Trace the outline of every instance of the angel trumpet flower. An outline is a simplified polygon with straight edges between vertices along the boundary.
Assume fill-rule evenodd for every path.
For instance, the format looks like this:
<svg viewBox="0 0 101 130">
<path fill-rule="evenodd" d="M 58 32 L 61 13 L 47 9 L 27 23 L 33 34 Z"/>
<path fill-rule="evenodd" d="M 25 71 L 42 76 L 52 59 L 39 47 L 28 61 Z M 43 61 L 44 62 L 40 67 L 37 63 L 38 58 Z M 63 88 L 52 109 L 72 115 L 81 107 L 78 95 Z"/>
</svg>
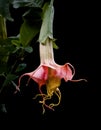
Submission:
<svg viewBox="0 0 101 130">
<path fill-rule="evenodd" d="M 63 79 L 67 82 L 68 81 L 80 81 L 83 79 L 76 80 L 72 80 L 73 77 L 75 73 L 75 70 L 73 66 L 69 63 L 67 63 L 63 65 L 59 65 L 54 61 L 53 44 L 54 46 L 53 29 L 53 19 L 54 13 L 53 0 L 51 0 L 51 2 L 46 3 L 43 8 L 43 12 L 44 12 L 42 19 L 42 24 L 39 37 L 39 43 L 40 48 L 39 53 L 40 51 L 40 63 L 39 67 L 35 70 L 31 72 L 21 75 L 19 79 L 19 83 L 17 88 L 19 91 L 20 84 L 22 77 L 27 76 L 29 76 L 28 82 L 28 84 L 31 78 L 33 80 L 38 84 L 39 88 L 39 94 L 38 94 L 32 99 L 36 99 L 38 96 L 42 97 L 42 100 L 38 102 L 41 103 L 43 108 L 43 114 L 45 111 L 45 107 L 49 108 L 50 109 L 54 110 L 53 107 L 59 105 L 61 100 L 61 93 L 59 89 L 59 87 L 61 83 L 61 79 Z M 47 103 L 47 100 L 51 99 L 55 96 L 52 95 L 56 95 L 58 98 L 58 102 L 56 103 Z M 46 92 L 43 92 L 42 87 L 42 86 L 44 87 L 45 85 L 46 89 Z"/>
<path fill-rule="evenodd" d="M 34 99 L 39 96 L 42 96 L 42 101 L 39 102 L 42 103 L 43 109 L 43 114 L 45 111 L 44 106 L 45 106 L 53 110 L 54 110 L 53 107 L 59 105 L 61 100 L 61 93 L 59 89 L 59 87 L 61 83 L 61 79 L 64 79 L 66 81 L 72 80 L 73 77 L 75 72 L 73 66 L 69 63 L 63 64 L 65 65 L 60 65 L 56 64 L 54 60 L 53 45 L 53 40 L 49 38 L 47 38 L 45 42 L 45 44 L 40 43 L 40 63 L 39 67 L 35 70 L 31 72 L 27 73 L 24 74 L 20 76 L 19 80 L 19 84 L 18 87 L 20 87 L 20 84 L 22 77 L 27 76 L 29 76 L 28 83 L 30 79 L 34 80 L 37 84 L 38 82 L 39 87 L 39 91 L 40 93 L 35 96 Z M 52 103 L 48 105 L 46 104 L 46 100 L 48 100 L 52 98 L 53 94 L 57 95 L 58 99 L 58 103 L 54 104 L 55 103 Z M 43 85 L 47 86 L 46 87 L 46 93 L 43 93 L 41 88 L 42 88 Z"/>
</svg>

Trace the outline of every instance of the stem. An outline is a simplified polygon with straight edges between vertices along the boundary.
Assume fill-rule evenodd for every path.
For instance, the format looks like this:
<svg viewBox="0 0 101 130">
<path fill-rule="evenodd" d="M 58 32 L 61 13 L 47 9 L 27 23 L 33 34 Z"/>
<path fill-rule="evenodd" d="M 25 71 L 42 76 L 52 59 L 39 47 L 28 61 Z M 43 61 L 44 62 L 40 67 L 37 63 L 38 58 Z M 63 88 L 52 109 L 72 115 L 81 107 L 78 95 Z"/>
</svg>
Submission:
<svg viewBox="0 0 101 130">
<path fill-rule="evenodd" d="M 6 23 L 6 19 L 0 15 L 0 38 L 5 39 L 7 38 L 7 34 Z"/>
</svg>

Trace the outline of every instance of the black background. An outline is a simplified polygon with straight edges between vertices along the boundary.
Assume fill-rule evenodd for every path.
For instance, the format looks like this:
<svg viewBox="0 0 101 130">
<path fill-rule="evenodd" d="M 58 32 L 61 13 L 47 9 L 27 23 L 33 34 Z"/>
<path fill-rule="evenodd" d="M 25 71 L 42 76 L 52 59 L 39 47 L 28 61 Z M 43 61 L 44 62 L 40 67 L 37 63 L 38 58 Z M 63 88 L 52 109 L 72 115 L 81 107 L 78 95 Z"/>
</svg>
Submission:
<svg viewBox="0 0 101 130">
<path fill-rule="evenodd" d="M 57 40 L 56 42 L 60 49 L 54 51 L 55 58 L 55 62 L 62 65 L 69 61 L 74 67 L 76 71 L 74 79 L 85 78 L 88 82 L 83 81 L 74 83 L 75 82 L 68 82 L 66 83 L 63 79 L 60 88 L 62 95 L 62 100 L 59 106 L 55 108 L 55 111 L 47 110 L 46 108 L 46 113 L 42 116 L 42 110 L 41 106 L 38 102 L 38 100 L 32 100 L 33 95 L 35 92 L 38 84 L 31 82 L 29 86 L 22 89 L 22 92 L 15 95 L 11 95 L 7 97 L 7 101 L 6 106 L 8 113 L 2 115 L 2 120 L 5 122 L 9 122 L 9 126 L 14 126 L 15 127 L 19 126 L 28 127 L 28 129 L 39 129 L 37 128 L 46 129 L 54 129 L 62 128 L 60 129 L 76 128 L 80 128 L 80 129 L 97 126 L 98 107 L 97 83 L 96 80 L 97 76 L 96 71 L 97 71 L 95 62 L 97 64 L 95 49 L 96 39 L 96 35 L 95 30 L 96 26 L 94 25 L 95 21 L 95 10 L 94 3 L 89 3 L 85 1 L 81 2 L 68 2 L 64 0 L 60 1 L 55 0 L 54 5 L 55 10 L 54 21 L 54 36 Z M 8 30 L 8 35 L 17 35 L 22 21 L 21 16 L 22 10 L 15 10 L 15 14 L 13 11 L 11 15 L 15 18 L 15 22 L 11 23 L 12 22 L 7 22 Z M 39 63 L 39 57 L 38 44 L 34 44 L 34 50 L 33 54 L 29 54 L 26 60 L 28 62 L 29 68 L 27 71 L 32 71 L 38 67 Z"/>
</svg>

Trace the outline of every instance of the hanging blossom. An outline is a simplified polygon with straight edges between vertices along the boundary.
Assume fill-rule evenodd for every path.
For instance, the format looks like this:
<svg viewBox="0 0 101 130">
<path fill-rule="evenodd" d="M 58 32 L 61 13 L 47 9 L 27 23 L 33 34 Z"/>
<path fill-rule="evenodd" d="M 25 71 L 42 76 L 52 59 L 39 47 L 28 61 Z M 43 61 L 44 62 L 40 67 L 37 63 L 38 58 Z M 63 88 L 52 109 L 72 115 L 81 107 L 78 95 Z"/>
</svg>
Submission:
<svg viewBox="0 0 101 130">
<path fill-rule="evenodd" d="M 60 104 L 61 98 L 61 93 L 59 88 L 61 83 L 62 78 L 63 79 L 67 82 L 68 81 L 80 81 L 83 79 L 78 80 L 74 80 L 72 79 L 75 73 L 75 70 L 73 66 L 69 63 L 63 64 L 65 65 L 60 65 L 55 62 L 54 57 L 53 47 L 55 43 L 54 42 L 52 26 L 53 24 L 53 17 L 54 11 L 53 4 L 53 0 L 50 2 L 52 3 L 46 3 L 43 9 L 44 9 L 44 12 L 42 25 L 39 37 L 39 45 L 40 59 L 40 63 L 39 67 L 35 70 L 31 72 L 27 73 L 24 74 L 20 76 L 18 86 L 17 85 L 18 91 L 20 86 L 21 80 L 24 76 L 29 76 L 28 82 L 28 84 L 31 78 L 33 80 L 38 84 L 39 88 L 39 94 L 35 94 L 37 95 L 32 99 L 36 99 L 38 97 L 42 97 L 42 100 L 38 102 L 41 103 L 43 108 L 43 114 L 45 111 L 45 107 L 49 108 L 50 109 L 54 110 L 54 106 L 58 106 Z M 58 102 L 56 103 L 52 103 L 48 104 L 47 101 L 51 99 L 55 95 L 56 95 L 58 99 Z M 44 87 L 45 85 L 46 89 L 46 92 L 44 93 L 42 89 L 42 85 Z"/>
<path fill-rule="evenodd" d="M 41 103 L 43 108 L 43 112 L 44 114 L 45 110 L 44 106 L 50 109 L 54 110 L 53 108 L 54 106 L 58 106 L 60 104 L 61 98 L 61 93 L 59 89 L 59 87 L 61 83 L 61 79 L 63 79 L 67 82 L 68 81 L 79 81 L 83 79 L 76 80 L 72 80 L 73 77 L 75 73 L 74 67 L 69 63 L 67 63 L 63 65 L 56 64 L 55 60 L 54 62 L 53 44 L 51 39 L 47 38 L 45 44 L 40 43 L 40 63 L 39 67 L 35 70 L 29 73 L 26 73 L 20 76 L 19 80 L 19 84 L 18 87 L 20 87 L 20 84 L 22 77 L 27 76 L 29 76 L 28 82 L 29 84 L 30 79 L 34 80 L 37 84 L 38 82 L 39 90 L 40 93 L 36 95 L 33 99 L 38 98 L 36 97 L 41 96 L 43 100 L 38 102 Z M 48 105 L 46 104 L 46 100 L 47 100 L 51 99 L 54 94 L 58 97 L 58 103 L 52 103 Z M 43 93 L 42 90 L 42 86 L 45 85 L 46 87 L 47 93 Z"/>
</svg>

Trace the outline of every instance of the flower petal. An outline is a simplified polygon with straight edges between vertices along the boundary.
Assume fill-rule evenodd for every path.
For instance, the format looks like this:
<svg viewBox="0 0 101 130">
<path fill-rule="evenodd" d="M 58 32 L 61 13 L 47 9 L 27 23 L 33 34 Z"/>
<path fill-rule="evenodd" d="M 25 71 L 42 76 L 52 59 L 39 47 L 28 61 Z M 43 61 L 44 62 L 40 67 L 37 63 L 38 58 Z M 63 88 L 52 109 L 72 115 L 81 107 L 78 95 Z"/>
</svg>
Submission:
<svg viewBox="0 0 101 130">
<path fill-rule="evenodd" d="M 67 62 L 65 65 L 61 65 L 61 66 L 58 65 L 56 69 L 56 75 L 58 75 L 62 80 L 62 78 L 66 81 L 71 80 L 73 76 L 72 70 L 71 69 L 68 64 Z"/>
<path fill-rule="evenodd" d="M 30 76 L 29 77 L 28 83 L 30 79 L 31 79 L 38 83 L 39 86 L 41 86 L 45 84 L 48 76 L 48 68 L 49 67 L 40 65 L 36 70 L 29 73 L 26 73 L 20 76 L 19 81 L 19 85 L 18 86 L 19 88 L 22 77 L 26 76 Z"/>
</svg>

